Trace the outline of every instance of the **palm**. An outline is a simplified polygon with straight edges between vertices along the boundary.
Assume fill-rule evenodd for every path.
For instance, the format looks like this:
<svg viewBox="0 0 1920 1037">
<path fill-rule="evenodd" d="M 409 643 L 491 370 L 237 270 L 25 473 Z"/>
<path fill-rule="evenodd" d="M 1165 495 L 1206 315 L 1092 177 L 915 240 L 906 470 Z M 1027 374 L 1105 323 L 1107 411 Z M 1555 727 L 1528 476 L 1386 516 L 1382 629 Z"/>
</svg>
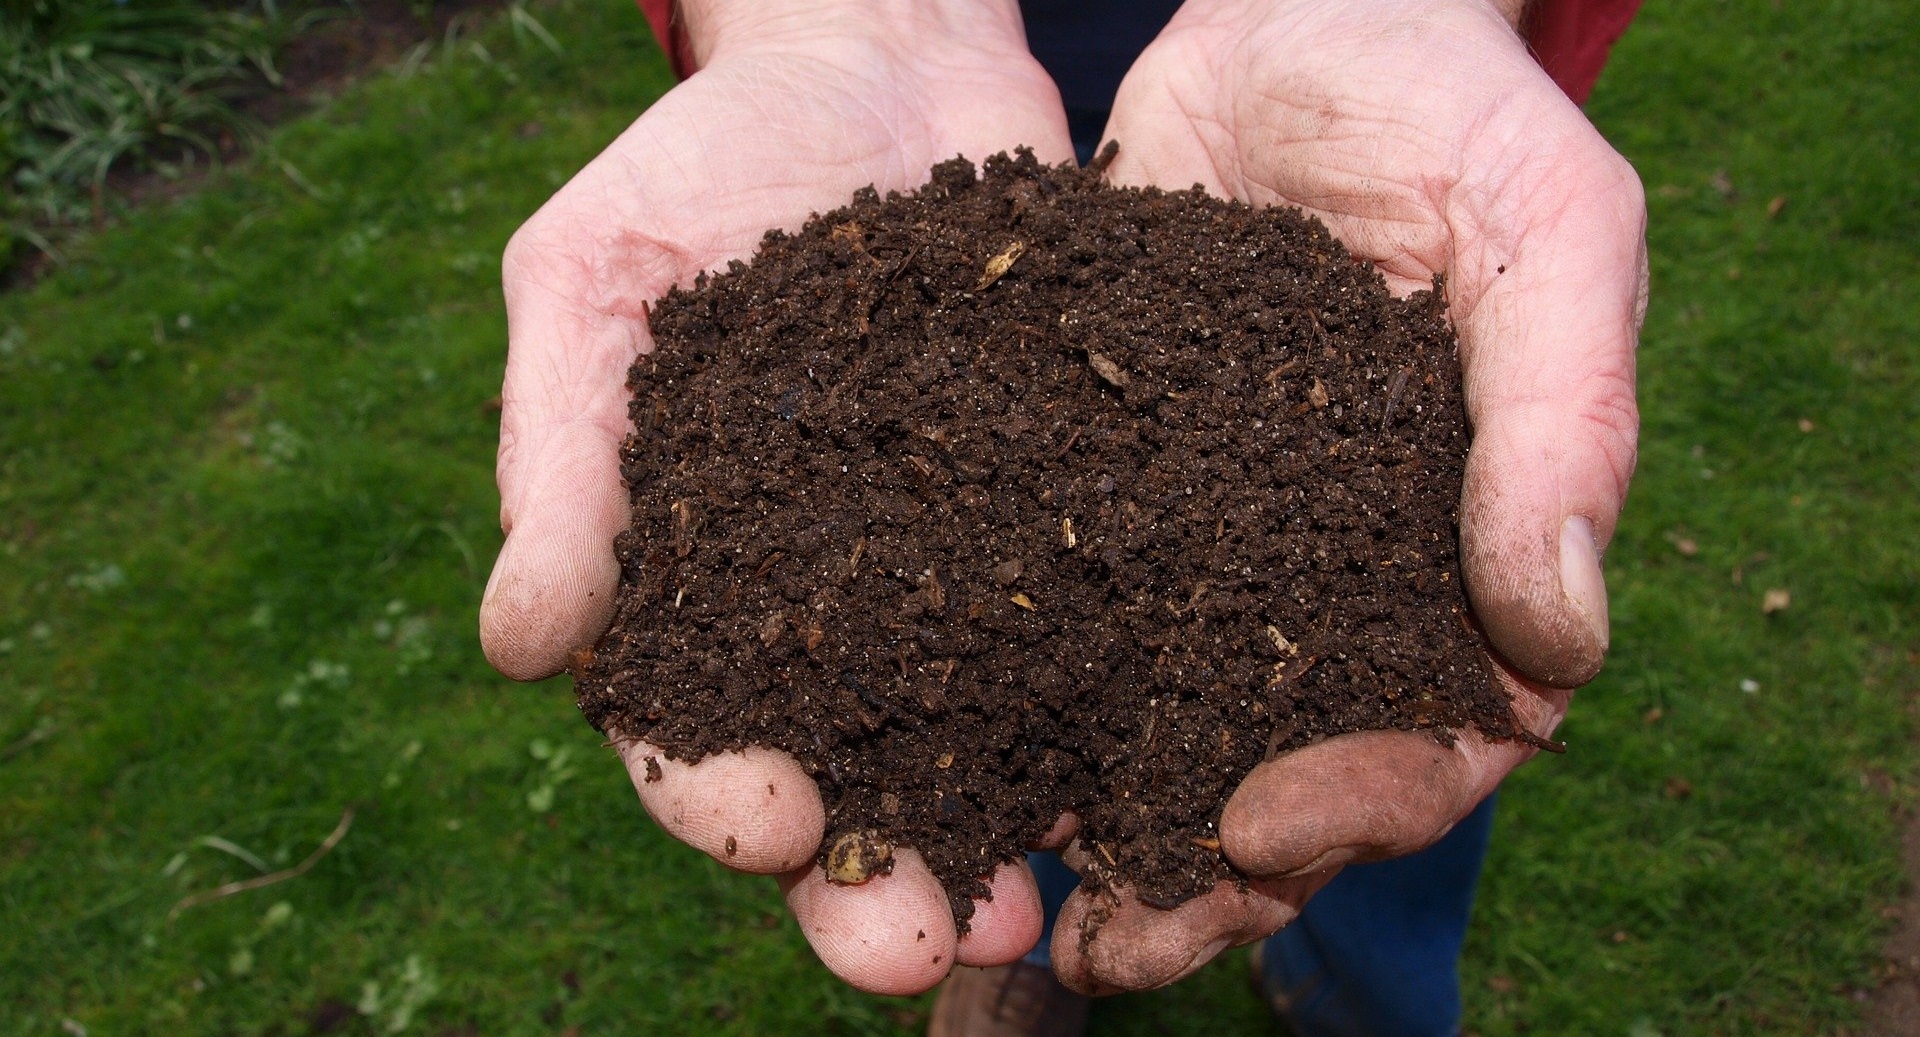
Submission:
<svg viewBox="0 0 1920 1037">
<path fill-rule="evenodd" d="M 1570 688 L 1592 677 L 1606 646 L 1604 592 L 1590 546 L 1609 537 L 1634 459 L 1633 347 L 1644 286 L 1643 211 L 1637 178 L 1531 61 L 1498 14 L 1481 0 L 1355 4 L 1294 0 L 1251 13 L 1241 5 L 1190 1 L 1123 83 L 1107 133 L 1121 145 L 1111 175 L 1122 183 L 1192 186 L 1255 205 L 1296 205 L 1320 217 L 1354 254 L 1372 261 L 1398 292 L 1426 286 L 1444 273 L 1450 313 L 1459 331 L 1473 441 L 1461 511 L 1463 561 L 1474 610 L 1490 638 L 1520 721 L 1538 735 L 1550 733 L 1567 708 Z M 1166 982 L 1201 964 L 1221 947 L 1266 935 L 1292 919 L 1307 896 L 1348 861 L 1406 854 L 1432 843 L 1533 752 L 1528 746 L 1465 737 L 1450 751 L 1421 736 L 1383 731 L 1330 740 L 1255 769 L 1221 818 L 1226 854 L 1250 874 L 1283 878 L 1222 890 L 1165 915 L 1124 904 L 1091 944 L 1055 937 L 1055 962 L 1065 980 L 1082 989 L 1138 988 Z M 1061 929 L 1070 931 L 1093 905 L 1069 902 Z M 1586 573 L 1566 555 L 1587 538 Z"/>
<path fill-rule="evenodd" d="M 510 336 L 498 470 L 506 541 L 482 606 L 482 640 L 490 660 L 510 677 L 541 678 L 562 669 L 571 650 L 596 640 L 607 624 L 619 572 L 610 545 L 627 522 L 625 493 L 617 471 L 618 447 L 627 430 L 625 374 L 636 354 L 652 348 L 646 308 L 670 288 L 753 250 L 768 227 L 793 227 L 871 183 L 883 191 L 915 187 L 934 163 L 961 153 L 976 159 L 1025 143 L 1050 162 L 1071 156 L 1057 93 L 1030 58 L 987 45 L 911 55 L 889 43 L 840 36 L 721 56 L 643 115 L 524 226 L 506 252 L 504 274 Z M 668 764 L 663 781 L 645 782 L 645 747 L 622 749 L 645 805 L 671 834 L 742 870 L 779 874 L 800 922 L 829 966 L 855 985 L 886 992 L 916 992 L 934 984 L 954 962 L 999 963 L 1020 956 L 1038 935 L 1038 907 L 1029 875 L 1007 868 L 995 879 L 996 906 L 981 912 L 969 939 L 957 942 L 946 898 L 925 868 L 909 859 L 891 875 L 854 890 L 827 886 L 811 863 L 822 836 L 823 811 L 813 783 L 790 758 L 762 750 L 720 756 L 695 767 Z"/>
</svg>

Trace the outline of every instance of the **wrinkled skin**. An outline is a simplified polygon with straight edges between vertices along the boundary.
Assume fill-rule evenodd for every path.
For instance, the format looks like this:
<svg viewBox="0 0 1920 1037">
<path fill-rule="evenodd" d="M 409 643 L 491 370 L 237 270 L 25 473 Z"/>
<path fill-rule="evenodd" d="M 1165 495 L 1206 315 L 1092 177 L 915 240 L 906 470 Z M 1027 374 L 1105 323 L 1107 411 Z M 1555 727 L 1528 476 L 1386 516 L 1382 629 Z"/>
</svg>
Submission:
<svg viewBox="0 0 1920 1037">
<path fill-rule="evenodd" d="M 1545 737 L 1561 720 L 1573 688 L 1596 674 L 1607 645 L 1607 607 L 1596 552 L 1611 537 L 1635 461 L 1634 355 L 1645 295 L 1644 206 L 1638 178 L 1530 58 L 1499 12 L 1480 2 L 1257 3 L 1194 0 L 1135 65 L 1121 89 L 1107 134 L 1123 144 L 1110 175 L 1121 184 L 1203 185 L 1212 193 L 1258 205 L 1295 204 L 1319 216 L 1354 253 L 1374 261 L 1398 291 L 1410 291 L 1445 273 L 1451 317 L 1459 331 L 1473 439 L 1461 507 L 1463 563 L 1473 610 L 1500 655 L 1495 667 L 1527 729 Z M 1246 893 L 1225 889 L 1164 915 L 1127 899 L 1084 955 L 1072 927 L 1089 906 L 1070 900 L 1054 939 L 1055 968 L 1070 986 L 1090 992 L 1158 986 L 1194 970 L 1220 950 L 1276 932 L 1343 863 L 1401 856 L 1433 844 L 1536 750 L 1518 742 L 1492 743 L 1468 733 L 1450 750 L 1417 733 L 1373 732 L 1335 738 L 1257 767 L 1232 797 L 1221 820 L 1223 851 L 1247 874 L 1270 877 Z"/>
<path fill-rule="evenodd" d="M 1253 3 L 1192 0 L 1127 76 L 1108 133 L 1124 143 L 1111 177 L 1307 208 L 1404 292 L 1447 273 L 1451 314 L 1460 330 L 1474 438 L 1462 508 L 1463 557 L 1473 608 L 1495 646 L 1521 722 L 1544 737 L 1561 719 L 1572 688 L 1596 672 L 1608 638 L 1598 551 L 1611 535 L 1634 461 L 1633 353 L 1644 292 L 1643 207 L 1637 178 L 1533 63 L 1499 14 L 1483 0 Z M 886 0 L 842 0 L 790 10 L 779 0 L 724 11 L 727 0 L 685 4 L 702 70 L 648 111 L 521 228 L 504 259 L 510 338 L 498 472 L 506 540 L 481 607 L 487 657 L 512 678 L 547 677 L 606 628 L 619 573 L 609 545 L 627 520 L 616 450 L 626 430 L 624 371 L 650 346 L 644 305 L 698 272 L 750 254 L 766 226 L 792 227 L 866 186 L 913 188 L 936 161 L 1030 145 L 1048 163 L 1071 156 L 1056 90 L 1027 53 L 1011 8 L 925 2 L 879 17 L 852 9 Z M 1077 927 L 1092 905 L 1077 893 L 1065 908 L 1052 950 L 1062 981 L 1087 993 L 1146 988 L 1179 979 L 1223 949 L 1274 933 L 1345 863 L 1403 855 L 1435 842 L 1534 750 L 1466 735 L 1451 750 L 1417 734 L 1373 732 L 1335 738 L 1256 768 L 1229 803 L 1221 824 L 1224 852 L 1256 880 L 1159 913 L 1126 898 L 1083 953 Z M 661 780 L 646 782 L 643 743 L 621 749 L 644 806 L 671 835 L 742 871 L 775 875 L 813 948 L 836 975 L 867 991 L 911 994 L 936 984 L 952 965 L 1011 962 L 1037 941 L 1041 915 L 1032 877 L 1019 863 L 999 869 L 966 937 L 958 939 L 939 884 L 909 850 L 890 874 L 853 888 L 829 885 L 812 863 L 825 823 L 818 791 L 792 758 L 762 749 L 686 765 L 663 761 Z M 1047 840 L 1067 842 L 1070 817 Z"/>
</svg>

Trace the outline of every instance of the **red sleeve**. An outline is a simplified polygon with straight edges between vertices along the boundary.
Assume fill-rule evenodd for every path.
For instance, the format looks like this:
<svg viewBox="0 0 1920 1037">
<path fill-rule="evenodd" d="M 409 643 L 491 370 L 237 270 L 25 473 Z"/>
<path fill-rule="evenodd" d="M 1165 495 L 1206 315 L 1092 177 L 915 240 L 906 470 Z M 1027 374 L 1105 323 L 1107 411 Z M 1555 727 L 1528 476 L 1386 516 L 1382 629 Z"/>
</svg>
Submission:
<svg viewBox="0 0 1920 1037">
<path fill-rule="evenodd" d="M 1611 46 L 1620 38 L 1640 7 L 1641 0 L 1539 0 L 1526 12 L 1524 35 L 1541 66 L 1576 104 L 1586 102 L 1607 60 Z"/>
<path fill-rule="evenodd" d="M 678 18 L 674 0 L 639 0 L 639 5 L 663 51 L 668 55 L 676 78 L 685 79 L 697 70 L 683 22 Z"/>
</svg>

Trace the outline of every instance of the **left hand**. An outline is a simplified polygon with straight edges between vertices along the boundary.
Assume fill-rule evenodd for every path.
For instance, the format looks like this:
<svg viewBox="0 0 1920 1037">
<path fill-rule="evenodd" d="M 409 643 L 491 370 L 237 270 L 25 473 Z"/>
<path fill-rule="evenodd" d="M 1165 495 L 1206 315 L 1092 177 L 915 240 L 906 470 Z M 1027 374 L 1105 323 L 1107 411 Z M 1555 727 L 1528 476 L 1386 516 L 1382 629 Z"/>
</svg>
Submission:
<svg viewBox="0 0 1920 1037">
<path fill-rule="evenodd" d="M 1122 144 L 1109 176 L 1118 183 L 1192 186 L 1256 205 L 1295 205 L 1319 217 L 1354 254 L 1371 260 L 1401 294 L 1446 275 L 1449 310 L 1459 334 L 1472 439 L 1460 515 L 1462 558 L 1471 605 L 1497 654 L 1493 666 L 1525 728 L 1545 738 L 1563 717 L 1574 688 L 1597 673 L 1608 642 L 1606 594 L 1598 554 L 1612 534 L 1635 461 L 1634 354 L 1645 295 L 1644 201 L 1637 176 L 1536 64 L 1509 23 L 1515 4 L 1480 0 L 1189 0 L 1122 83 L 1107 135 Z M 1223 852 L 1255 881 L 1243 892 L 1229 883 L 1168 913 L 1147 908 L 1128 896 L 1082 952 L 1079 928 L 1092 905 L 1079 893 L 1064 908 L 1051 950 L 1062 981 L 1087 993 L 1162 986 L 1198 969 L 1221 950 L 1277 932 L 1345 863 L 1403 856 L 1433 844 L 1536 750 L 1518 742 L 1491 743 L 1470 730 L 1450 749 L 1417 732 L 1367 732 L 1334 738 L 1256 767 L 1229 802 L 1221 820 Z"/>
</svg>

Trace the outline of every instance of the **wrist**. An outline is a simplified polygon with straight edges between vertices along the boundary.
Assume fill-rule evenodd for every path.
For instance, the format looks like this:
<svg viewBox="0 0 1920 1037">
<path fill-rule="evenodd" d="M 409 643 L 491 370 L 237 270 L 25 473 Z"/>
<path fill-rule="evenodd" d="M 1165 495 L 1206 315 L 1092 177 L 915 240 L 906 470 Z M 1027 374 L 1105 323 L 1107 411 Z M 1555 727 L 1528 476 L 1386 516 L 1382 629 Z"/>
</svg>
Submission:
<svg viewBox="0 0 1920 1037">
<path fill-rule="evenodd" d="M 763 49 L 783 49 L 866 39 L 907 42 L 919 47 L 962 44 L 970 48 L 1027 53 L 1017 0 L 679 0 L 676 13 L 685 28 L 697 67 L 704 67 L 717 58 Z"/>
</svg>

